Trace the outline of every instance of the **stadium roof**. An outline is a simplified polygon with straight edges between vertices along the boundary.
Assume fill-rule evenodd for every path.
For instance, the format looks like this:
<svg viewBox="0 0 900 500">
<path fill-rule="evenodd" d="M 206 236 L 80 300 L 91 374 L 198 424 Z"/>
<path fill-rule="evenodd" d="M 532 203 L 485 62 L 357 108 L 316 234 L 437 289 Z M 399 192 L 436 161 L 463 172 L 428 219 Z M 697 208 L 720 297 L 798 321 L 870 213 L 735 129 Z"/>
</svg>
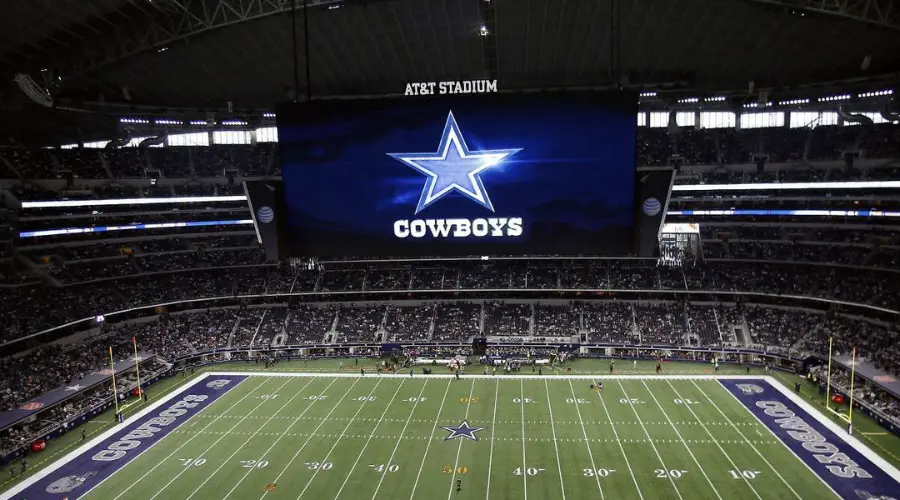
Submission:
<svg viewBox="0 0 900 500">
<path fill-rule="evenodd" d="M 751 80 L 758 88 L 787 86 L 900 72 L 900 0 L 309 0 L 309 56 L 313 95 L 398 93 L 407 81 L 498 79 L 501 89 L 607 85 L 622 74 L 633 84 L 717 90 L 746 88 Z M 28 73 L 40 84 L 52 85 L 57 102 L 106 101 L 170 106 L 258 108 L 282 101 L 294 84 L 290 0 L 9 0 L 0 19 L 0 74 L 9 79 L 18 72 Z M 302 11 L 297 22 L 301 93 L 305 93 L 304 27 Z M 22 93 L 11 84 L 5 100 Z"/>
</svg>

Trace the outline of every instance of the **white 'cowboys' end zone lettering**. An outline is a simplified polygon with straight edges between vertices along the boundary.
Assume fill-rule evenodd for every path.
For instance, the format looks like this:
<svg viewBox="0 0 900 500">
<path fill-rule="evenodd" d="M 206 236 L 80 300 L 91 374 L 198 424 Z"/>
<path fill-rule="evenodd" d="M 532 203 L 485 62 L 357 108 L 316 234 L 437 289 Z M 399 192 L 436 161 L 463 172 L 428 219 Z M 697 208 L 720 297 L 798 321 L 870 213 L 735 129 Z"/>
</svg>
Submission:
<svg viewBox="0 0 900 500">
<path fill-rule="evenodd" d="M 151 438 L 164 427 L 168 426 L 176 422 L 178 418 L 186 414 L 188 410 L 194 408 L 201 402 L 206 400 L 209 396 L 205 395 L 188 395 L 161 412 L 158 416 L 151 419 L 141 425 L 93 456 L 91 460 L 109 462 L 119 460 L 127 455 L 127 451 L 134 449 L 141 445 L 143 439 Z"/>
<path fill-rule="evenodd" d="M 434 238 L 464 238 L 472 236 L 479 237 L 518 237 L 523 235 L 523 219 L 518 217 L 508 218 L 481 218 L 472 220 L 462 219 L 399 220 L 394 223 L 394 235 L 399 238 L 422 238 L 429 235 Z"/>
<path fill-rule="evenodd" d="M 838 447 L 831 443 L 827 442 L 825 438 L 802 419 L 780 402 L 774 401 L 757 401 L 756 406 L 762 409 L 767 416 L 775 417 L 775 421 L 782 429 L 788 429 L 788 435 L 795 440 L 801 442 L 803 448 L 812 453 L 815 459 L 823 464 L 838 464 L 825 466 L 831 473 L 840 478 L 848 478 L 857 477 L 867 479 L 872 478 L 871 474 L 861 468 L 858 464 L 845 454 L 840 452 Z"/>
</svg>

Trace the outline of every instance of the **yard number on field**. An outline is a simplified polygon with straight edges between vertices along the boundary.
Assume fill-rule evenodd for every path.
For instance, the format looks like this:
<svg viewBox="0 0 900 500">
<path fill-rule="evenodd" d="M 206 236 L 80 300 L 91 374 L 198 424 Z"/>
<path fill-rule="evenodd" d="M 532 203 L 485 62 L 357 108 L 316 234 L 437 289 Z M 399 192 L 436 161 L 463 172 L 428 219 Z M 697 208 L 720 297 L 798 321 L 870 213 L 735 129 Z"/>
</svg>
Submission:
<svg viewBox="0 0 900 500">
<path fill-rule="evenodd" d="M 355 399 L 356 401 L 367 402 L 372 402 L 377 400 L 377 396 L 360 396 Z"/>
<path fill-rule="evenodd" d="M 681 477 L 689 471 L 686 470 L 678 470 L 674 469 L 670 470 L 662 469 L 655 469 L 654 472 L 657 478 L 668 478 L 677 479 Z"/>
<path fill-rule="evenodd" d="M 530 398 L 513 398 L 513 403 L 515 403 L 520 404 L 518 403 L 525 404 L 534 403 L 535 401 L 534 399 Z"/>
<path fill-rule="evenodd" d="M 324 395 L 313 395 L 302 398 L 305 400 L 310 400 L 314 401 L 321 400 L 326 400 L 328 396 Z"/>
<path fill-rule="evenodd" d="M 179 459 L 182 463 L 182 465 L 186 467 L 197 466 L 201 466 L 206 463 L 206 459 L 202 458 L 185 458 Z"/>
<path fill-rule="evenodd" d="M 465 466 L 461 465 L 455 468 L 456 474 L 462 475 L 466 475 L 469 469 Z M 454 473 L 454 468 L 450 465 L 445 465 L 442 469 L 443 474 L 450 474 Z"/>
<path fill-rule="evenodd" d="M 729 470 L 730 475 L 734 479 L 755 479 L 760 473 L 760 471 L 754 470 Z"/>
<path fill-rule="evenodd" d="M 305 464 L 308 470 L 320 470 L 327 471 L 333 469 L 333 462 L 306 462 Z"/>
<path fill-rule="evenodd" d="M 265 460 L 245 460 L 240 461 L 242 468 L 264 468 L 270 463 Z"/>
<path fill-rule="evenodd" d="M 481 400 L 477 397 L 472 396 L 474 397 L 464 397 L 460 398 L 460 402 L 465 404 L 470 403 L 477 403 Z"/>
<path fill-rule="evenodd" d="M 373 468 L 374 471 L 379 472 L 395 472 L 399 471 L 400 467 L 398 464 L 392 464 L 388 465 L 384 464 L 369 464 L 369 467 Z"/>
<path fill-rule="evenodd" d="M 583 475 L 586 477 L 592 477 L 596 476 L 601 477 L 608 477 L 612 473 L 616 471 L 615 469 L 607 469 L 603 468 L 597 469 L 585 468 L 583 471 Z"/>
<path fill-rule="evenodd" d="M 276 399 L 278 396 L 278 394 L 263 394 L 259 396 L 256 398 L 265 400 L 270 399 Z"/>
<path fill-rule="evenodd" d="M 574 404 L 588 404 L 589 402 L 588 400 L 581 398 L 567 398 L 565 403 Z"/>
<path fill-rule="evenodd" d="M 694 400 L 690 399 L 674 399 L 674 403 L 677 404 L 690 405 L 699 404 L 699 401 Z"/>
<path fill-rule="evenodd" d="M 423 402 L 427 400 L 427 397 L 411 397 L 407 399 L 402 400 L 405 402 L 410 402 L 414 403 L 419 402 Z"/>
<path fill-rule="evenodd" d="M 519 467 L 519 468 L 514 469 L 513 474 L 517 476 L 521 476 L 525 475 L 530 476 L 535 476 L 545 471 L 545 468 L 523 468 Z"/>
<path fill-rule="evenodd" d="M 636 398 L 620 398 L 619 401 L 620 404 L 626 404 L 631 405 L 644 404 L 644 401 L 640 400 Z"/>
</svg>

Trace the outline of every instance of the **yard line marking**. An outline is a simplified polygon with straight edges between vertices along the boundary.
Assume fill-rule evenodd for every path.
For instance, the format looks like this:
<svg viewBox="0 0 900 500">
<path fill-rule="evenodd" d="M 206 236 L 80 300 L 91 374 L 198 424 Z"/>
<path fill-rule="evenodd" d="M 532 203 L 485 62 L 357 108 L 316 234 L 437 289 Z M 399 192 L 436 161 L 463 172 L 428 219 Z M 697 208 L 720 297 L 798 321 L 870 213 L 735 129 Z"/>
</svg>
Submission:
<svg viewBox="0 0 900 500">
<path fill-rule="evenodd" d="M 229 430 L 221 435 L 213 444 L 209 446 L 202 452 L 198 454 L 198 457 L 202 457 L 212 449 L 217 444 L 233 431 L 238 426 L 246 419 L 241 419 L 233 425 Z M 171 479 L 149 499 L 152 500 L 158 496 L 186 472 L 190 469 L 185 467 Z M 266 402 L 272 400 L 268 398 L 260 401 L 255 408 L 248 413 L 249 416 L 258 409 Z M 291 381 L 289 379 L 275 390 L 279 391 L 287 385 Z"/>
<path fill-rule="evenodd" d="M 210 474 L 196 488 L 185 500 L 189 500 L 213 477 L 227 464 L 233 459 L 235 455 L 239 452 L 269 423 L 303 391 L 316 379 L 311 378 L 306 384 L 297 391 L 277 410 L 262 423 L 257 430 L 250 434 L 244 442 L 225 460 Z M 224 433 L 219 439 L 210 446 L 204 454 L 214 447 L 220 441 L 228 435 Z M 150 500 L 159 495 L 158 491 Z M 270 433 L 263 433 L 267 435 Z"/>
<path fill-rule="evenodd" d="M 448 495 L 448 500 L 452 499 L 453 487 L 455 481 L 456 471 L 459 466 L 459 458 L 461 450 L 463 440 L 459 438 L 459 445 L 454 464 L 454 468 L 452 472 L 451 480 Z M 467 401 L 465 415 L 463 420 L 466 420 L 470 409 L 473 391 L 474 391 L 475 379 L 473 378 L 468 399 Z"/>
<path fill-rule="evenodd" d="M 636 410 L 635 405 L 629 404 L 633 411 L 637 420 L 640 423 L 643 430 L 663 468 L 667 471 L 669 470 L 658 450 L 653 442 L 652 438 L 646 428 L 643 424 L 641 419 Z M 668 478 L 680 500 L 684 500 L 673 479 L 670 474 L 667 474 Z M 623 394 L 625 395 L 625 398 L 631 400 L 621 381 L 618 381 Z"/>
<path fill-rule="evenodd" d="M 790 490 L 797 498 L 799 500 L 803 499 L 784 478 L 777 470 L 765 457 L 743 434 L 738 427 L 733 424 L 731 420 L 696 382 L 692 381 L 695 386 L 718 412 L 731 423 L 732 427 L 736 430 L 743 440 L 751 446 L 757 454 L 777 476 Z M 738 403 L 738 404 L 752 415 L 759 420 L 757 416 L 751 412 L 735 397 L 734 398 Z M 775 438 L 785 446 L 792 453 L 794 452 L 773 433 L 771 433 Z M 730 395 L 734 396 L 731 392 L 723 387 L 723 390 Z M 810 469 L 811 473 L 821 480 L 821 478 Z M 798 461 L 805 464 L 798 456 Z M 822 480 L 829 488 L 830 490 L 830 486 Z M 840 499 L 840 495 L 834 494 Z M 759 424 L 762 424 L 761 419 Z"/>
<path fill-rule="evenodd" d="M 555 431 L 555 426 L 548 384 L 547 380 L 545 378 L 544 382 L 548 405 L 553 441 L 560 481 L 562 500 L 566 500 L 564 484 L 563 483 L 563 476 L 561 470 L 560 458 L 558 448 L 557 439 Z"/>
<path fill-rule="evenodd" d="M 615 438 L 623 455 L 624 460 L 638 492 L 640 498 L 644 500 L 641 492 L 635 475 L 629 461 L 626 453 L 622 444 L 623 441 L 620 439 L 609 411 L 606 404 L 599 391 L 596 391 L 597 397 L 600 402 L 603 409 L 607 416 L 607 421 L 609 422 Z M 574 396 L 574 388 L 573 390 L 573 398 Z M 570 380 L 570 387 L 571 385 L 571 378 Z"/>
<path fill-rule="evenodd" d="M 349 472 L 334 498 L 339 498 L 342 492 L 359 462 L 382 421 L 397 395 L 405 384 L 406 378 L 402 378 L 401 381 L 377 422 L 376 422 L 363 447 L 359 452 L 356 459 Z M 386 473 L 391 464 L 390 461 L 385 465 L 385 469 L 384 473 Z"/>
<path fill-rule="evenodd" d="M 490 483 L 492 467 L 492 462 L 494 445 L 495 429 L 496 425 L 491 425 L 491 439 L 488 469 L 487 475 L 486 500 L 490 500 Z M 492 423 L 496 423 L 496 415 L 499 392 L 499 380 L 495 380 L 495 393 Z"/>
<path fill-rule="evenodd" d="M 116 496 L 114 500 L 118 499 L 154 471 L 169 460 L 173 456 L 188 444 L 195 438 L 201 434 L 197 433 L 183 443 L 177 448 L 140 477 L 134 481 Z M 250 391 L 225 411 L 231 410 L 247 398 L 258 390 L 269 381 L 275 379 L 265 379 L 262 383 Z M 219 420 L 217 418 L 210 421 L 210 423 L 203 427 L 202 432 Z M 205 407 L 208 408 L 214 405 L 212 405 Z M 264 402 L 268 400 L 261 400 Z M 163 441 L 161 440 L 156 443 Z"/>
<path fill-rule="evenodd" d="M 434 425 L 430 436 L 427 443 L 425 452 L 416 477 L 410 499 L 413 500 L 420 476 L 424 466 L 425 460 L 427 457 L 430 446 L 434 440 L 434 434 L 440 422 L 440 417 L 450 386 L 454 379 L 449 379 L 446 387 L 445 392 L 438 410 L 437 415 L 434 421 Z"/>
<path fill-rule="evenodd" d="M 597 468 L 596 465 L 584 424 L 578 404 L 575 404 L 576 411 L 578 415 L 585 442 L 593 470 L 596 472 Z M 605 498 L 599 479 L 595 472 L 594 476 L 600 494 L 601 500 L 604 500 Z M 573 399 L 577 398 L 576 396 L 572 382 L 568 381 L 571 390 Z M 635 478 L 635 485 L 642 500 L 643 499 Z M 622 449 L 623 455 L 624 457 L 624 449 Z M 619 437 L 616 435 L 617 441 Z M 626 464 L 627 462 L 627 456 L 626 458 Z M 631 470 L 629 465 L 629 471 Z M 634 478 L 633 473 L 632 476 Z"/>
<path fill-rule="evenodd" d="M 717 497 L 721 500 L 723 500 L 717 489 L 714 485 L 690 448 L 674 424 L 665 410 L 651 390 L 646 381 L 641 381 L 651 396 L 678 437 L 699 469 L 701 473 L 707 481 L 710 486 Z M 756 490 L 753 490 L 755 495 L 756 494 Z M 721 450 L 724 452 L 720 446 L 719 448 Z M 739 469 L 735 466 L 735 470 Z M 757 498 L 760 496 L 757 493 Z M 735 465 L 732 462 L 733 467 Z M 688 405 L 682 405 L 685 406 L 690 406 Z M 676 395 L 678 394 L 676 390 Z M 680 394 L 678 397 L 680 398 Z M 762 500 L 761 498 L 758 500 Z"/>
<path fill-rule="evenodd" d="M 739 468 L 724 449 L 722 447 L 709 430 L 707 426 L 701 421 L 691 407 L 691 405 L 685 404 L 684 406 L 688 409 L 697 421 L 703 428 L 711 439 L 723 454 L 735 471 L 741 470 Z M 740 474 L 740 476 L 753 492 L 759 500 L 762 500 L 762 498 L 747 478 Z M 681 395 L 671 382 L 667 380 L 667 382 L 677 397 L 683 400 Z"/>
<path fill-rule="evenodd" d="M 328 414 L 317 426 L 312 432 L 304 443 L 295 453 L 287 464 L 278 475 L 272 483 L 276 484 L 294 461 L 305 448 L 325 422 L 329 420 L 328 418 L 337 408 L 341 402 L 345 400 L 361 378 L 356 378 L 353 384 L 349 387 L 341 398 L 338 403 L 334 404 Z M 267 489 L 259 499 L 262 500 L 268 493 Z"/>
<path fill-rule="evenodd" d="M 860 432 L 860 434 L 870 436 L 883 436 L 888 434 L 885 432 Z"/>
<path fill-rule="evenodd" d="M 288 427 L 283 432 L 279 434 L 279 438 L 274 441 L 265 452 L 262 453 L 256 463 L 259 463 L 279 442 L 280 438 L 288 434 L 293 427 L 309 410 L 316 402 L 321 400 L 317 398 L 312 400 L 309 404 L 298 417 L 295 417 Z M 223 498 L 223 500 L 232 494 L 249 475 L 256 468 L 250 467 L 244 475 L 231 489 Z M 321 394 L 325 394 L 338 379 L 333 378 L 331 382 L 319 393 Z M 306 388 L 306 385 L 291 398 L 291 401 Z"/>
<path fill-rule="evenodd" d="M 525 440 L 526 441 L 525 425 L 524 406 L 525 397 L 524 388 L 524 380 L 520 378 L 520 390 L 521 394 L 520 398 L 520 402 L 522 421 L 522 447 L 523 467 L 523 486 L 524 500 L 527 500 L 527 473 L 524 473 L 527 469 L 526 448 Z"/>
<path fill-rule="evenodd" d="M 327 462 L 332 453 L 344 436 L 347 430 L 353 423 L 361 411 L 369 401 L 370 398 L 380 384 L 383 379 L 379 378 L 364 401 L 362 402 L 354 415 L 354 419 L 350 420 L 323 459 L 322 462 Z M 314 473 L 298 496 L 298 500 L 303 495 L 316 477 L 321 468 L 317 468 Z"/>
<path fill-rule="evenodd" d="M 411 420 L 417 406 L 420 401 L 428 382 L 427 378 L 424 385 L 423 384 L 411 411 L 392 451 L 388 461 L 388 466 L 391 464 L 405 432 Z M 375 500 L 378 492 L 389 469 L 386 468 L 382 473 L 381 477 L 372 496 L 372 500 Z M 450 383 L 448 382 L 448 388 Z"/>
</svg>

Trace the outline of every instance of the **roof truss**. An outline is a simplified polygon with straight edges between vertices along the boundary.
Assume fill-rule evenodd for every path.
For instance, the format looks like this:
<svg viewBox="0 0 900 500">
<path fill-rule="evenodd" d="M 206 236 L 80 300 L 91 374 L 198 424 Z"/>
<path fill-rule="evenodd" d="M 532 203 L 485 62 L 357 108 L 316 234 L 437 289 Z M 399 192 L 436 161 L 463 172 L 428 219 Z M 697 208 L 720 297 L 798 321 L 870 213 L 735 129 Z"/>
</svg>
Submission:
<svg viewBox="0 0 900 500">
<path fill-rule="evenodd" d="M 900 31 L 900 6 L 896 0 L 751 0 L 756 2 L 775 5 L 817 13 L 846 18 Z"/>
</svg>

